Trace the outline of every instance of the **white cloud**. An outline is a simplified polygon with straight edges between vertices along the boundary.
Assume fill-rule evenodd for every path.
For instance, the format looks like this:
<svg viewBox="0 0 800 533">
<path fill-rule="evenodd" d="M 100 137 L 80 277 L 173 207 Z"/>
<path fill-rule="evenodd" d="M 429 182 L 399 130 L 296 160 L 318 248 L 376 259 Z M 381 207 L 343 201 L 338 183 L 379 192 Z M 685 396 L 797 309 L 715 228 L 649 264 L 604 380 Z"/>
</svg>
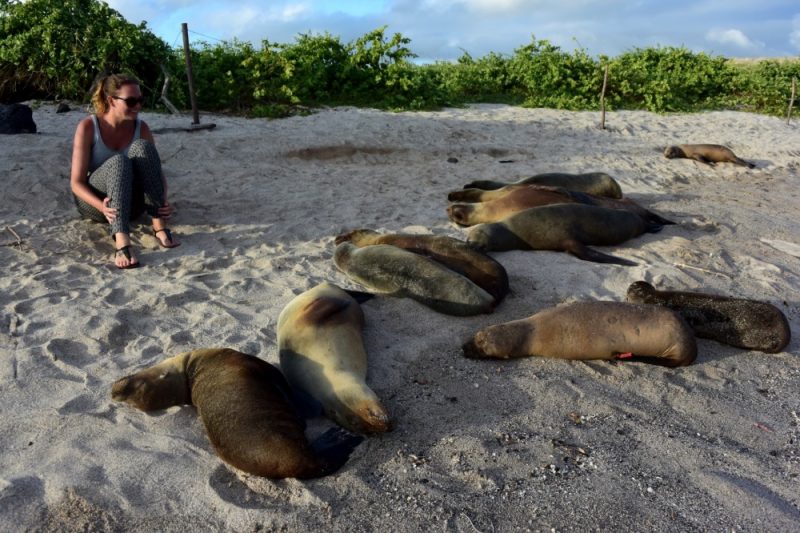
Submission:
<svg viewBox="0 0 800 533">
<path fill-rule="evenodd" d="M 725 45 L 734 45 L 743 49 L 751 50 L 764 47 L 763 43 L 752 40 L 740 30 L 736 29 L 722 29 L 716 28 L 709 31 L 706 35 L 706 39 L 713 42 Z"/>
<path fill-rule="evenodd" d="M 800 50 L 800 15 L 796 15 L 793 19 L 793 24 L 792 22 L 793 29 L 789 37 L 790 42 L 796 49 Z"/>
</svg>

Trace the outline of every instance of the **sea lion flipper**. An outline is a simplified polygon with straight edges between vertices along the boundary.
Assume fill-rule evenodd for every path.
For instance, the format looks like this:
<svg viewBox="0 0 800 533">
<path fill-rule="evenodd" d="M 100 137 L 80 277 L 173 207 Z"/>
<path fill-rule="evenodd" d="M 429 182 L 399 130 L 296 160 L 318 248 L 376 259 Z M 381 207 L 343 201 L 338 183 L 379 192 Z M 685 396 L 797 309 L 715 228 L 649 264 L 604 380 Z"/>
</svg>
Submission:
<svg viewBox="0 0 800 533">
<path fill-rule="evenodd" d="M 307 392 L 299 387 L 290 387 L 292 392 L 291 397 L 291 402 L 300 417 L 304 419 L 323 415 L 324 410 L 322 404 Z"/>
<path fill-rule="evenodd" d="M 349 295 L 360 304 L 370 300 L 375 297 L 375 294 L 370 292 L 345 289 L 345 292 Z"/>
<path fill-rule="evenodd" d="M 313 300 L 307 305 L 303 311 L 303 319 L 312 323 L 321 323 L 332 317 L 334 317 L 348 307 L 353 304 L 352 300 L 341 297 L 333 296 L 321 296 Z"/>
<path fill-rule="evenodd" d="M 351 433 L 341 428 L 336 427 L 328 430 L 313 441 L 310 445 L 316 454 L 323 463 L 325 474 L 331 473 L 337 470 L 346 462 L 353 451 L 365 438 L 362 436 Z"/>
<path fill-rule="evenodd" d="M 568 240 L 563 243 L 564 251 L 580 259 L 593 262 L 615 264 L 626 266 L 635 266 L 637 263 L 597 251 L 583 244 L 576 240 Z"/>
</svg>

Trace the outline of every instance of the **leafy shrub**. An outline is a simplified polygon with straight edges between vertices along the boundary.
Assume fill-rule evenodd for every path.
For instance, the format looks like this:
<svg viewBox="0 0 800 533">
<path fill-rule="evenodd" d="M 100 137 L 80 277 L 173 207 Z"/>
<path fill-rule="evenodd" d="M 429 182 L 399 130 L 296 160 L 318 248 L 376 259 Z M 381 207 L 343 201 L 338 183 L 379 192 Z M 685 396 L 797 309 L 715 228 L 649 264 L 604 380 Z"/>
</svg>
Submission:
<svg viewBox="0 0 800 533">
<path fill-rule="evenodd" d="M 94 0 L 29 0 L 22 2 L 2 0 L 0 4 L 0 101 L 19 100 L 50 95 L 56 98 L 83 99 L 96 76 L 104 71 L 129 72 L 138 77 L 145 86 L 154 87 L 161 75 L 160 64 L 168 59 L 169 47 L 147 29 L 145 22 L 135 25 L 128 22 L 117 12 L 104 3 Z"/>
<path fill-rule="evenodd" d="M 590 109 L 596 107 L 601 89 L 602 79 L 598 64 L 583 49 L 578 49 L 571 54 L 564 52 L 546 40 L 536 40 L 534 36 L 531 43 L 517 49 L 509 64 L 509 71 L 514 84 L 523 97 L 525 106 L 570 109 Z"/>
<path fill-rule="evenodd" d="M 607 90 L 610 103 L 618 107 L 645 109 L 656 112 L 683 111 L 718 108 L 724 103 L 733 86 L 735 74 L 724 57 L 711 57 L 704 53 L 694 53 L 684 48 L 666 47 L 638 48 L 625 53 L 610 61 L 610 76 Z"/>
</svg>

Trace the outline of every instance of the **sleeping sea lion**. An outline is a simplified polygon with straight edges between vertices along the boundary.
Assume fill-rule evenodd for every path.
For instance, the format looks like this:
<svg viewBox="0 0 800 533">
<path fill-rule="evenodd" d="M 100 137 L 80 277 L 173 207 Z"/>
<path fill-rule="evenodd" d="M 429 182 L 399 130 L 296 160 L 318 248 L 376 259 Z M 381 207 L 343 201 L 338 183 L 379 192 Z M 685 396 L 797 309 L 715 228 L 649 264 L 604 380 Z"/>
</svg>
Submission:
<svg viewBox="0 0 800 533">
<path fill-rule="evenodd" d="M 554 172 L 538 174 L 520 180 L 513 184 L 531 184 L 562 187 L 569 190 L 584 192 L 600 196 L 607 196 L 613 198 L 622 198 L 621 188 L 616 180 L 608 174 L 599 172 L 576 174 Z M 466 184 L 463 189 L 473 189 L 494 190 L 512 184 L 498 181 L 486 180 L 480 180 Z M 470 201 L 465 198 L 452 198 L 451 201 Z"/>
<path fill-rule="evenodd" d="M 487 255 L 476 250 L 463 241 L 447 236 L 400 234 L 380 234 L 370 229 L 358 229 L 335 237 L 336 245 L 348 241 L 359 247 L 381 244 L 392 245 L 430 258 L 452 270 L 466 277 L 494 297 L 496 306 L 507 295 L 509 288 L 507 272 L 501 264 Z"/>
<path fill-rule="evenodd" d="M 491 294 L 466 277 L 429 258 L 392 245 L 378 244 L 360 248 L 345 240 L 335 248 L 334 261 L 337 267 L 350 278 L 376 292 L 399 297 L 409 297 L 441 313 L 459 316 L 468 316 L 492 312 L 498 302 Z"/>
<path fill-rule="evenodd" d="M 579 360 L 601 359 L 606 360 L 631 357 L 668 366 L 685 366 L 694 361 L 697 352 L 696 339 L 691 329 L 678 314 L 664 307 L 605 301 L 591 301 L 574 303 L 543 310 L 530 317 L 488 327 L 480 331 L 463 346 L 464 356 L 471 358 L 491 358 L 504 359 L 528 356 L 535 356 Z"/>
<path fill-rule="evenodd" d="M 665 149 L 664 156 L 670 159 L 675 158 L 685 158 L 690 159 L 713 166 L 717 163 L 724 162 L 728 162 L 754 169 L 756 165 L 750 162 L 744 160 L 735 155 L 732 150 L 722 145 L 710 144 L 682 144 L 684 145 L 670 146 Z"/>
<path fill-rule="evenodd" d="M 477 225 L 470 232 L 466 241 L 481 251 L 532 250 L 565 251 L 583 260 L 632 266 L 633 262 L 596 251 L 585 245 L 615 245 L 647 232 L 661 231 L 662 226 L 646 222 L 641 216 L 627 211 L 580 204 L 554 204 L 523 210 L 497 222 Z"/>
<path fill-rule="evenodd" d="M 461 226 L 470 226 L 482 223 L 496 222 L 513 214 L 528 208 L 559 203 L 578 203 L 603 207 L 626 210 L 637 214 L 650 223 L 665 225 L 674 223 L 644 208 L 627 198 L 617 199 L 593 195 L 575 191 L 569 191 L 560 187 L 555 187 L 532 185 L 516 187 L 501 197 L 492 200 L 475 203 L 455 203 L 448 206 L 447 211 L 450 220 Z"/>
<path fill-rule="evenodd" d="M 777 307 L 765 302 L 694 292 L 668 291 L 659 291 L 647 282 L 637 281 L 630 285 L 627 291 L 627 301 L 632 302 L 665 306 L 679 313 L 694 330 L 698 337 L 706 338 L 737 347 L 772 353 L 780 352 L 787 346 L 791 339 L 789 324 L 785 316 Z"/>
<path fill-rule="evenodd" d="M 391 427 L 389 415 L 377 396 L 366 383 L 367 359 L 362 337 L 364 322 L 363 311 L 356 300 L 338 286 L 325 282 L 293 298 L 280 313 L 277 326 L 277 336 L 281 369 L 292 387 L 319 403 L 328 417 L 347 429 L 361 433 L 373 433 L 389 431 Z"/>
<path fill-rule="evenodd" d="M 272 478 L 314 478 L 332 473 L 342 466 L 362 437 L 349 434 L 338 428 L 328 431 L 313 443 L 308 442 L 304 433 L 305 425 L 292 404 L 289 387 L 279 370 L 261 359 L 229 349 L 216 348 L 194 350 L 170 358 L 156 365 L 116 381 L 112 387 L 112 398 L 129 404 L 143 411 L 154 411 L 177 405 L 190 404 L 196 406 L 216 453 L 227 463 L 250 474 Z"/>
</svg>

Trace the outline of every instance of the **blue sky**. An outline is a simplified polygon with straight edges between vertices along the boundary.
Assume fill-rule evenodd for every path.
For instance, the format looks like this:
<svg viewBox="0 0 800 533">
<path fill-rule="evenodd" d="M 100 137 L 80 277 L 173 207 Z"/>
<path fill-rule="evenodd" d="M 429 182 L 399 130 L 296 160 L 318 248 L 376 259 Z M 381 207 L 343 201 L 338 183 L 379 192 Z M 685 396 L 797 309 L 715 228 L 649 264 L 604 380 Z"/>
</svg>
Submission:
<svg viewBox="0 0 800 533">
<path fill-rule="evenodd" d="M 410 47 L 420 61 L 456 59 L 465 51 L 477 58 L 492 52 L 508 54 L 531 41 L 531 35 L 548 40 L 566 50 L 582 47 L 594 56 L 601 54 L 614 56 L 632 48 L 659 45 L 684 46 L 692 50 L 734 57 L 783 57 L 800 55 L 800 0 L 604 0 L 361 0 L 345 1 L 291 0 L 110 0 L 108 4 L 133 23 L 148 21 L 148 27 L 169 44 L 181 46 L 180 23 L 187 22 L 193 40 L 207 41 L 240 39 L 258 44 L 264 39 L 279 43 L 292 43 L 298 34 L 327 32 L 348 42 L 386 24 L 388 34 L 399 32 L 411 39 Z"/>
</svg>

